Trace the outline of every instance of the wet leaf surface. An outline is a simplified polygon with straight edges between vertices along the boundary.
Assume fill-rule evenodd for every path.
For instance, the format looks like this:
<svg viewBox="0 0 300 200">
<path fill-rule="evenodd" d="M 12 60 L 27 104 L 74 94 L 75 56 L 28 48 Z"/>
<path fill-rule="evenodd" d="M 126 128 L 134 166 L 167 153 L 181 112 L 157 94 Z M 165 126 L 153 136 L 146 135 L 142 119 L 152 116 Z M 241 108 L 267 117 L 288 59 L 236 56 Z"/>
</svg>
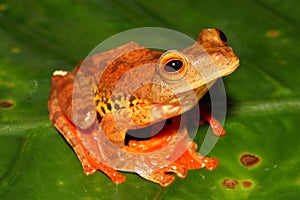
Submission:
<svg viewBox="0 0 300 200">
<path fill-rule="evenodd" d="M 298 54 L 300 46 L 298 31 L 300 19 L 297 9 L 300 5 L 298 1 L 285 1 L 273 0 L 266 3 L 262 1 L 209 1 L 174 1 L 170 2 L 154 1 L 87 1 L 79 0 L 27 1 L 5 0 L 0 2 L 0 155 L 0 199 L 162 199 L 296 199 L 300 194 L 300 171 L 299 124 L 300 104 L 299 87 L 300 83 Z M 72 150 L 49 122 L 47 107 L 51 74 L 56 69 L 64 69 L 71 70 L 77 61 L 85 57 L 98 43 L 115 34 L 128 29 L 145 26 L 156 26 L 174 29 L 195 38 L 202 28 L 215 27 L 223 30 L 229 38 L 229 42 L 241 60 L 240 68 L 232 75 L 224 79 L 228 100 L 228 111 L 225 126 L 227 134 L 220 139 L 208 156 L 220 158 L 220 166 L 214 171 L 200 170 L 190 171 L 185 179 L 177 178 L 173 184 L 165 188 L 145 180 L 134 174 L 123 173 L 127 176 L 127 182 L 117 186 L 100 172 L 90 176 L 84 176 L 80 164 Z M 245 166 L 240 160 L 242 156 L 248 154 L 259 158 L 259 162 L 252 166 Z M 200 145 L 203 138 L 201 134 L 207 130 L 207 124 L 199 128 L 196 140 Z"/>
</svg>

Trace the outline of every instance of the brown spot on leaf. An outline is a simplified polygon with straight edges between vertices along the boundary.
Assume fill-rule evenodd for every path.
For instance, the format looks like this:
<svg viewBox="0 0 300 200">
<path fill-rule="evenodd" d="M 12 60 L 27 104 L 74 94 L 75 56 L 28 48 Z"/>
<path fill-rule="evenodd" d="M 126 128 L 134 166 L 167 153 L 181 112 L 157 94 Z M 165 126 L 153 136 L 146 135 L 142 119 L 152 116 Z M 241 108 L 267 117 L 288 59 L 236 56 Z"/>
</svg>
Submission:
<svg viewBox="0 0 300 200">
<path fill-rule="evenodd" d="M 279 35 L 279 31 L 275 30 L 271 30 L 267 32 L 267 37 L 272 38 L 277 38 Z"/>
<path fill-rule="evenodd" d="M 13 106 L 13 102 L 5 100 L 1 101 L 0 102 L 0 107 L 5 108 L 7 108 Z"/>
<path fill-rule="evenodd" d="M 244 188 L 251 188 L 252 186 L 252 182 L 248 181 L 243 181 L 242 184 Z"/>
<path fill-rule="evenodd" d="M 7 82 L 6 85 L 8 87 L 12 87 L 16 84 L 12 82 L 11 82 Z"/>
<path fill-rule="evenodd" d="M 244 166 L 249 167 L 256 165 L 260 160 L 259 159 L 259 158 L 253 155 L 249 154 L 244 154 L 240 159 L 240 161 Z"/>
<path fill-rule="evenodd" d="M 237 180 L 231 179 L 225 179 L 222 183 L 222 184 L 225 188 L 234 189 L 235 189 L 235 187 L 239 184 Z"/>
</svg>

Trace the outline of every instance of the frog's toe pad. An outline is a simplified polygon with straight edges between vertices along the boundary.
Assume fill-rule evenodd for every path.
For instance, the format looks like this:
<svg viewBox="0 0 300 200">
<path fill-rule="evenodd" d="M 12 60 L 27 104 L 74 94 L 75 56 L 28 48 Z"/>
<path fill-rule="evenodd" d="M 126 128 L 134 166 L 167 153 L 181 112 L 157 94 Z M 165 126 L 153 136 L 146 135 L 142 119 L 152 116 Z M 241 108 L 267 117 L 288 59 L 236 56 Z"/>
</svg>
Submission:
<svg viewBox="0 0 300 200">
<path fill-rule="evenodd" d="M 218 167 L 219 161 L 217 158 L 210 158 L 204 157 L 202 160 L 203 167 L 207 168 L 208 170 L 212 170 L 216 169 L 217 165 Z"/>
<path fill-rule="evenodd" d="M 179 170 L 175 173 L 179 176 L 177 177 L 184 178 L 187 176 L 188 170 L 185 168 L 183 168 Z"/>
<path fill-rule="evenodd" d="M 97 169 L 93 168 L 91 165 L 87 164 L 83 166 L 84 172 L 86 175 L 90 175 L 96 172 Z"/>
<path fill-rule="evenodd" d="M 83 166 L 84 172 L 86 175 L 90 175 L 94 173 L 98 170 L 102 172 L 108 176 L 112 181 L 112 182 L 116 184 L 120 184 L 126 180 L 126 177 L 118 172 L 119 171 L 115 170 L 114 169 L 104 165 L 100 164 L 95 164 L 95 162 L 93 167 L 91 164 L 84 164 Z"/>
<path fill-rule="evenodd" d="M 172 183 L 175 179 L 176 178 L 172 175 L 169 175 L 166 174 L 162 175 L 162 180 L 161 178 L 160 185 L 163 186 L 167 186 Z"/>
<path fill-rule="evenodd" d="M 143 175 L 144 178 L 159 184 L 164 187 L 165 186 L 167 186 L 171 184 L 175 179 L 174 175 L 167 174 L 160 172 L 155 173 L 151 174 Z"/>
<path fill-rule="evenodd" d="M 171 172 L 176 173 L 178 177 L 183 178 L 187 176 L 188 172 L 188 170 L 185 166 L 181 165 L 174 164 L 165 169 L 164 173 L 168 173 Z"/>
<path fill-rule="evenodd" d="M 123 183 L 126 179 L 126 177 L 122 175 L 117 172 L 109 175 L 110 179 L 114 182 L 112 183 L 119 184 Z"/>
</svg>

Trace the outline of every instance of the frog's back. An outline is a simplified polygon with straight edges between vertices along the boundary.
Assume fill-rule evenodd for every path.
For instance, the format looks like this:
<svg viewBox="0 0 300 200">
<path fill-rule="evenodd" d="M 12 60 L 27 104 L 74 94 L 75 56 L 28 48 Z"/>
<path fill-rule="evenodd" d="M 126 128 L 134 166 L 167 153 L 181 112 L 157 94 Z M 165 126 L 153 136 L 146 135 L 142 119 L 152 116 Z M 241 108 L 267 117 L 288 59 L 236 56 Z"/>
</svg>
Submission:
<svg viewBox="0 0 300 200">
<path fill-rule="evenodd" d="M 140 102 L 145 101 L 139 96 L 134 94 L 133 88 L 137 89 L 143 86 L 145 82 L 150 81 L 155 73 L 155 65 L 161 55 L 161 52 L 151 51 L 150 49 L 142 48 L 143 47 L 126 52 L 112 61 L 103 71 L 99 79 L 97 87 L 95 89 L 95 99 L 97 110 L 101 117 L 108 113 L 124 108 L 128 108 L 133 106 Z"/>
</svg>

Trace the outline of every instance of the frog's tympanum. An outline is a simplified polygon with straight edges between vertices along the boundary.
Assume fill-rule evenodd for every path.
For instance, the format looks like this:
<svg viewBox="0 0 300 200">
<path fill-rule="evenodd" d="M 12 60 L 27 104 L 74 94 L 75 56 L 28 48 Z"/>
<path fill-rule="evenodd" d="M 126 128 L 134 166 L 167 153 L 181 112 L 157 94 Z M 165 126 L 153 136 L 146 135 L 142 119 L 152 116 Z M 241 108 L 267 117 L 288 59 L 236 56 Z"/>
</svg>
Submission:
<svg viewBox="0 0 300 200">
<path fill-rule="evenodd" d="M 134 42 L 130 42 L 117 48 L 90 56 L 82 62 L 70 72 L 60 70 L 53 73 L 50 95 L 48 103 L 51 121 L 75 151 L 83 167 L 85 174 L 89 175 L 98 170 L 103 172 L 116 184 L 122 183 L 127 178 L 117 171 L 137 173 L 142 177 L 165 186 L 169 185 L 174 179 L 172 173 L 176 173 L 179 177 L 186 177 L 188 169 L 206 168 L 213 171 L 218 164 L 218 159 L 204 157 L 196 151 L 197 146 L 189 136 L 186 126 L 185 113 L 197 105 L 198 100 L 204 95 L 217 79 L 232 73 L 239 64 L 239 60 L 234 53 L 231 47 L 227 46 L 226 36 L 219 29 L 205 29 L 200 34 L 196 42 L 191 46 L 182 50 L 169 50 L 163 53 L 142 47 Z M 128 139 L 126 133 L 133 130 L 141 130 L 145 127 L 151 127 L 155 130 L 155 125 L 160 124 L 168 119 L 162 129 L 156 134 L 146 139 Z M 201 114 L 210 124 L 215 134 L 219 136 L 224 134 L 224 130 L 217 120 L 211 116 L 209 112 L 200 106 Z"/>
</svg>

